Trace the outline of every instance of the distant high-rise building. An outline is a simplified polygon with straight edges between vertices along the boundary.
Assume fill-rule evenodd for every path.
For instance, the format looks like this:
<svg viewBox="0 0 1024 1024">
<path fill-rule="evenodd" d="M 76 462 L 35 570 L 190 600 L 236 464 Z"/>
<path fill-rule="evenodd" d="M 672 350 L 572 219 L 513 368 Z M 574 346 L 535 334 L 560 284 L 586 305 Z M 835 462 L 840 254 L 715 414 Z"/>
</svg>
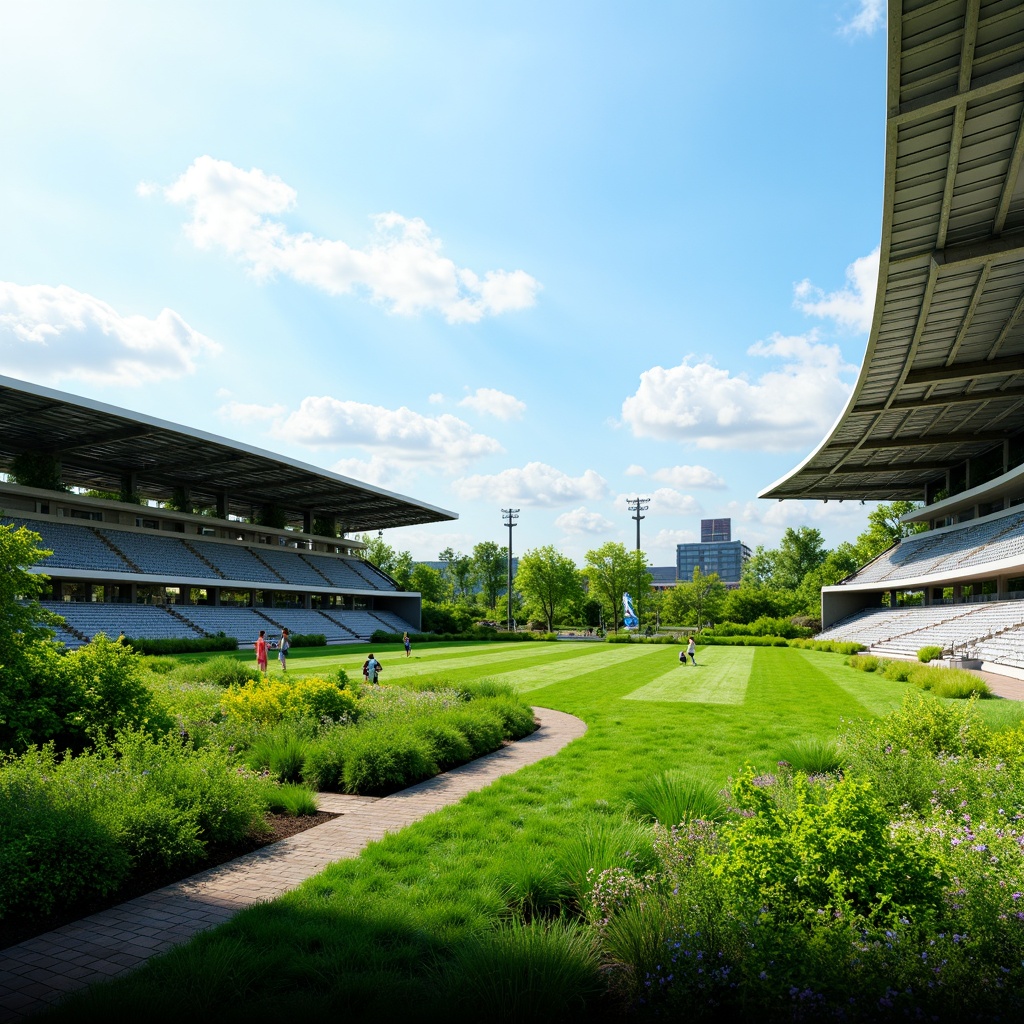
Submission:
<svg viewBox="0 0 1024 1024">
<path fill-rule="evenodd" d="M 751 557 L 751 549 L 740 540 L 731 541 L 731 519 L 701 520 L 701 543 L 681 543 L 677 545 L 677 576 L 680 581 L 692 580 L 694 568 L 699 568 L 702 575 L 717 573 L 722 582 L 731 589 L 738 587 L 742 574 L 743 563 Z"/>
<path fill-rule="evenodd" d="M 731 542 L 731 518 L 721 518 L 719 519 L 701 519 L 701 543 L 707 543 Z"/>
</svg>

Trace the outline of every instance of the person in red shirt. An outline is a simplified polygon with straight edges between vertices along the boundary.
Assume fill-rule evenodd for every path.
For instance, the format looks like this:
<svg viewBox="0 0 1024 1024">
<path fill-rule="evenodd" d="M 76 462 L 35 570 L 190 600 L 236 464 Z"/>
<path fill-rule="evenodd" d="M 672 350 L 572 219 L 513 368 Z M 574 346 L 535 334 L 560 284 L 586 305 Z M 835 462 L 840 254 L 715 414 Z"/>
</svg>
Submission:
<svg viewBox="0 0 1024 1024">
<path fill-rule="evenodd" d="M 261 630 L 255 645 L 256 660 L 260 671 L 266 676 L 267 671 L 267 645 L 265 637 L 265 630 Z"/>
</svg>

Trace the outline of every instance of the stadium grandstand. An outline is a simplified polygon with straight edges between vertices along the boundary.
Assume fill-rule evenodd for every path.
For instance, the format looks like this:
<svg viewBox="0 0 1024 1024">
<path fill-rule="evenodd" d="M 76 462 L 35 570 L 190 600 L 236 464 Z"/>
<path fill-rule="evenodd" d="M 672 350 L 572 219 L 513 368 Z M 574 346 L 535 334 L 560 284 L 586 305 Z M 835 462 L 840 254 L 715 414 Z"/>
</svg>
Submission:
<svg viewBox="0 0 1024 1024">
<path fill-rule="evenodd" d="M 273 637 L 286 627 L 293 634 L 324 634 L 330 643 L 367 640 L 375 630 L 412 631 L 420 629 L 420 594 L 400 591 L 395 581 L 360 556 L 365 545 L 348 534 L 456 519 L 454 513 L 215 435 L 0 376 L 0 522 L 32 528 L 52 553 L 31 570 L 50 577 L 43 605 L 65 618 L 57 636 L 70 646 L 80 645 L 101 631 L 115 637 L 190 638 L 224 634 L 252 644 L 261 629 Z"/>
<path fill-rule="evenodd" d="M 909 656 L 931 644 L 1006 674 L 1024 675 L 1024 365 L 1024 3 L 1001 0 L 890 0 L 885 171 L 880 265 L 873 321 L 863 365 L 847 406 L 825 439 L 796 469 L 761 493 L 762 498 L 824 500 L 913 500 L 922 504 L 904 520 L 926 526 L 822 594 L 823 636 L 856 640 L 884 654 Z"/>
</svg>

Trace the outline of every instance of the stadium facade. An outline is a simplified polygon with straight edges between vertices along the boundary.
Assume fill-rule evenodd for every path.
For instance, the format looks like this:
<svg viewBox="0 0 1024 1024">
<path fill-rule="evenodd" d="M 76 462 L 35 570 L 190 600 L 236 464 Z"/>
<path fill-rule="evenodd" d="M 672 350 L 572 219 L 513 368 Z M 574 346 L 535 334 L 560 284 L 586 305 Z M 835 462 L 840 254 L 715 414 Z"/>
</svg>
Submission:
<svg viewBox="0 0 1024 1024">
<path fill-rule="evenodd" d="M 34 529 L 53 553 L 32 570 L 50 577 L 45 605 L 66 619 L 58 637 L 74 647 L 98 632 L 150 637 L 198 637 L 222 632 L 248 643 L 264 628 L 270 636 L 286 627 L 294 634 L 319 632 L 335 643 L 367 639 L 375 630 L 410 631 L 420 627 L 420 594 L 400 591 L 396 582 L 360 557 L 363 546 L 351 533 L 457 519 L 457 514 L 281 456 L 187 427 L 0 376 L 0 473 L 0 521 Z"/>
<path fill-rule="evenodd" d="M 1012 674 L 1024 669 L 1024 533 L 1024 149 L 1024 3 L 1001 0 L 890 0 L 884 200 L 879 274 L 873 322 L 861 371 L 847 406 L 825 439 L 796 469 L 761 493 L 763 498 L 835 501 L 910 499 L 924 504 L 907 518 L 929 529 L 907 538 L 822 595 L 823 635 L 859 640 L 880 651 L 908 655 L 932 643 Z M 921 604 L 900 603 L 911 593 Z"/>
</svg>

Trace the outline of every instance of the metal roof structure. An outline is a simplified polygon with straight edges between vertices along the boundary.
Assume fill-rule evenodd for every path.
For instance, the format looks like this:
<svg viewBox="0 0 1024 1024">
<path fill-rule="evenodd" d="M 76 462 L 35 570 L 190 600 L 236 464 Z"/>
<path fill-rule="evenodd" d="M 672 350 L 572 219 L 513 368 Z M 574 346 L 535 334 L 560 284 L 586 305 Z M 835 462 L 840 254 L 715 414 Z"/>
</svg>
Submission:
<svg viewBox="0 0 1024 1024">
<path fill-rule="evenodd" d="M 0 376 L 0 468 L 9 466 L 13 458 L 25 452 L 46 452 L 61 456 L 63 482 L 69 486 L 118 492 L 127 478 L 142 496 L 160 501 L 170 500 L 176 488 L 188 488 L 193 501 L 220 504 L 227 514 L 245 518 L 268 503 L 281 508 L 290 523 L 302 524 L 310 515 L 335 516 L 340 528 L 347 533 L 458 519 L 457 514 L 402 495 L 368 485 L 292 459 L 205 432 L 6 377 Z"/>
<path fill-rule="evenodd" d="M 1018 0 L 889 0 L 888 78 L 883 220 L 879 275 L 873 323 L 861 371 L 847 406 L 824 441 L 796 469 L 760 493 L 762 498 L 920 500 L 928 483 L 942 477 L 946 470 L 1003 444 L 1003 469 L 1008 468 L 1007 438 L 1024 428 L 1024 181 L 1024 4 Z"/>
</svg>

